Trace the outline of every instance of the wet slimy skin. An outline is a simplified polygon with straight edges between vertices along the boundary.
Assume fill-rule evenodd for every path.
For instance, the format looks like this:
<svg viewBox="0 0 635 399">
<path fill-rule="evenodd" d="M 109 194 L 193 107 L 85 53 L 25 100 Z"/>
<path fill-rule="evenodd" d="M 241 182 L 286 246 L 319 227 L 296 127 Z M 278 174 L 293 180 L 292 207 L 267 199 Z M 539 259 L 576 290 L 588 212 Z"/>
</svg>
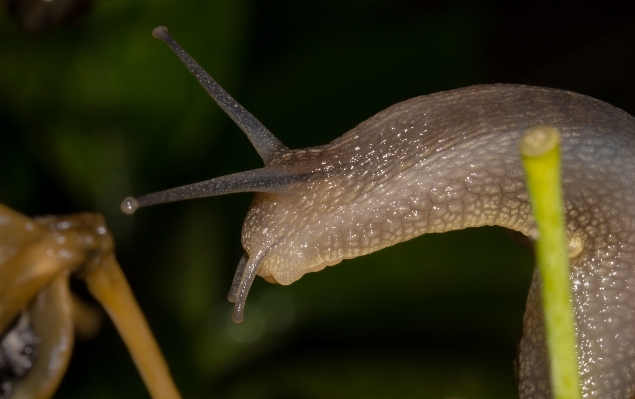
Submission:
<svg viewBox="0 0 635 399">
<path fill-rule="evenodd" d="M 245 131 L 265 162 L 265 167 L 124 201 L 121 209 L 130 214 L 140 206 L 242 191 L 256 192 L 243 227 L 242 242 L 246 253 L 240 263 L 228 297 L 236 304 L 234 319 L 241 322 L 248 290 L 256 273 L 270 281 L 288 285 L 307 273 L 428 233 L 488 225 L 502 226 L 535 238 L 536 234 L 517 145 L 520 135 L 529 128 L 548 124 L 561 132 L 562 173 L 583 397 L 632 399 L 635 394 L 635 194 L 635 118 L 601 101 L 568 91 L 516 85 L 480 85 L 419 97 L 390 106 L 327 145 L 299 150 L 288 149 L 216 84 L 171 38 L 162 26 L 153 32 L 174 50 L 211 95 Z M 536 273 L 528 298 L 519 358 L 520 398 L 551 398 L 551 390 L 540 297 L 540 278 Z"/>
</svg>

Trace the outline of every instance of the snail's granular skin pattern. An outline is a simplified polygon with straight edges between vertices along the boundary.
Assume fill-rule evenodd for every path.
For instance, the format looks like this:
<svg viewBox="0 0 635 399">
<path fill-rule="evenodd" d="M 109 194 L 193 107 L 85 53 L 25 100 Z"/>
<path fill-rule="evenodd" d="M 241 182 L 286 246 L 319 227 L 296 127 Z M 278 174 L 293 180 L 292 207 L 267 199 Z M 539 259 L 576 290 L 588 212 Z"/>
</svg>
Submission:
<svg viewBox="0 0 635 399">
<path fill-rule="evenodd" d="M 522 132 L 538 125 L 554 126 L 561 133 L 562 171 L 570 251 L 583 392 L 584 398 L 631 399 L 635 393 L 635 195 L 635 120 L 624 112 L 598 100 L 566 91 L 514 85 L 485 85 L 465 88 L 411 99 L 386 109 L 327 145 L 284 153 L 271 160 L 271 166 L 287 167 L 302 178 L 284 194 L 257 193 L 243 227 L 243 244 L 248 254 L 271 248 L 258 273 L 286 285 L 310 271 L 316 271 L 345 259 L 363 255 L 423 234 L 487 225 L 500 225 L 536 238 L 517 143 Z M 540 279 L 535 276 L 528 300 L 524 335 L 521 343 L 519 369 L 521 399 L 551 398 L 539 289 Z"/>
</svg>

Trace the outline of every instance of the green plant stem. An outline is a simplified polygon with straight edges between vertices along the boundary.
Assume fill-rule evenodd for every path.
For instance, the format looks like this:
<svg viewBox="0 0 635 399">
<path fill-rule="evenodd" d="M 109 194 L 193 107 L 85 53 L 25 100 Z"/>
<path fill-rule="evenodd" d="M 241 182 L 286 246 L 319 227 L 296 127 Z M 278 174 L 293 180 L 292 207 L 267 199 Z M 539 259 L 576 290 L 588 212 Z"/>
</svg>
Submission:
<svg viewBox="0 0 635 399">
<path fill-rule="evenodd" d="M 554 399 L 581 399 L 581 394 L 576 347 L 576 338 L 570 285 L 566 235 L 564 226 L 563 205 L 560 177 L 560 158 L 559 133 L 551 127 L 541 126 L 528 130 L 521 139 L 520 151 L 524 166 L 533 209 L 533 213 L 538 229 L 539 237 L 536 243 L 536 256 L 543 280 L 542 296 L 548 347 L 550 360 L 553 395 Z"/>
</svg>

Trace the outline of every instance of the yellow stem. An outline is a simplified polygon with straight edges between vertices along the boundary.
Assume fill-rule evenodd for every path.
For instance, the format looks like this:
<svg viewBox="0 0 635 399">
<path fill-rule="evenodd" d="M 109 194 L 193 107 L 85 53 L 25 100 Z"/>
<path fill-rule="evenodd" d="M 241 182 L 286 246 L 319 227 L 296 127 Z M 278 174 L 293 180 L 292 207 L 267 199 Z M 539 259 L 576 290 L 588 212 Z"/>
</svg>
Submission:
<svg viewBox="0 0 635 399">
<path fill-rule="evenodd" d="M 172 379 L 165 361 L 145 319 L 136 301 L 121 269 L 112 253 L 98 266 L 91 270 L 86 279 L 87 286 L 92 295 L 100 302 L 113 321 L 128 348 L 135 363 L 153 399 L 180 399 L 181 397 Z"/>
<path fill-rule="evenodd" d="M 543 283 L 542 295 L 548 346 L 550 360 L 553 395 L 555 399 L 581 399 L 573 306 L 571 300 L 571 293 L 563 205 L 560 178 L 560 159 L 559 134 L 555 129 L 545 126 L 540 126 L 529 130 L 521 138 L 520 151 L 525 169 L 528 188 L 530 193 L 534 216 L 539 233 L 539 237 L 536 243 L 536 259 L 541 272 Z"/>
</svg>

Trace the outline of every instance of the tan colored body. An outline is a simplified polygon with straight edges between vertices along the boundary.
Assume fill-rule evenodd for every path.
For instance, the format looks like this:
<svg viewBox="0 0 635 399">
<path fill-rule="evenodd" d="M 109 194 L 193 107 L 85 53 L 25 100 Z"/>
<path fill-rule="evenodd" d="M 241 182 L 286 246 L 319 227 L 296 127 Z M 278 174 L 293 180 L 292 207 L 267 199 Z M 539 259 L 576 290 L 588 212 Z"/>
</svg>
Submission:
<svg viewBox="0 0 635 399">
<path fill-rule="evenodd" d="M 393 106 L 366 121 L 326 146 L 291 151 L 273 159 L 269 165 L 291 167 L 304 177 L 285 194 L 257 193 L 243 227 L 243 244 L 248 254 L 268 251 L 257 274 L 287 285 L 307 272 L 321 270 L 324 266 L 365 254 L 429 232 L 439 232 L 486 225 L 500 225 L 531 236 L 534 228 L 517 143 L 524 130 L 539 125 L 555 126 L 562 134 L 563 176 L 578 333 L 585 395 L 595 398 L 632 398 L 635 388 L 635 358 L 635 196 L 629 194 L 635 179 L 635 118 L 598 100 L 565 91 L 513 85 L 489 85 L 472 87 L 415 98 Z M 538 278 L 534 280 L 529 298 L 520 358 L 521 398 L 537 398 L 549 391 L 548 363 L 545 352 Z M 607 380 L 606 386 L 594 383 Z"/>
<path fill-rule="evenodd" d="M 517 145 L 520 134 L 540 124 L 555 127 L 562 136 L 562 172 L 579 348 L 581 379 L 585 398 L 631 399 L 635 394 L 635 181 L 635 118 L 601 101 L 571 92 L 518 85 L 487 85 L 470 87 L 419 97 L 399 103 L 377 114 L 327 145 L 299 150 L 289 150 L 223 90 L 169 35 L 163 26 L 152 33 L 167 43 L 215 100 L 245 132 L 265 162 L 265 167 L 123 201 L 122 210 L 132 214 L 138 207 L 184 199 L 246 191 L 257 192 L 243 226 L 242 244 L 246 252 L 238 267 L 228 298 L 236 303 L 234 320 L 242 321 L 247 294 L 256 273 L 269 280 L 288 285 L 307 273 L 425 234 L 486 225 L 499 225 L 535 237 L 528 195 Z M 520 357 L 520 394 L 523 399 L 550 398 L 551 393 L 539 289 L 541 280 L 535 276 L 528 299 Z"/>
</svg>

